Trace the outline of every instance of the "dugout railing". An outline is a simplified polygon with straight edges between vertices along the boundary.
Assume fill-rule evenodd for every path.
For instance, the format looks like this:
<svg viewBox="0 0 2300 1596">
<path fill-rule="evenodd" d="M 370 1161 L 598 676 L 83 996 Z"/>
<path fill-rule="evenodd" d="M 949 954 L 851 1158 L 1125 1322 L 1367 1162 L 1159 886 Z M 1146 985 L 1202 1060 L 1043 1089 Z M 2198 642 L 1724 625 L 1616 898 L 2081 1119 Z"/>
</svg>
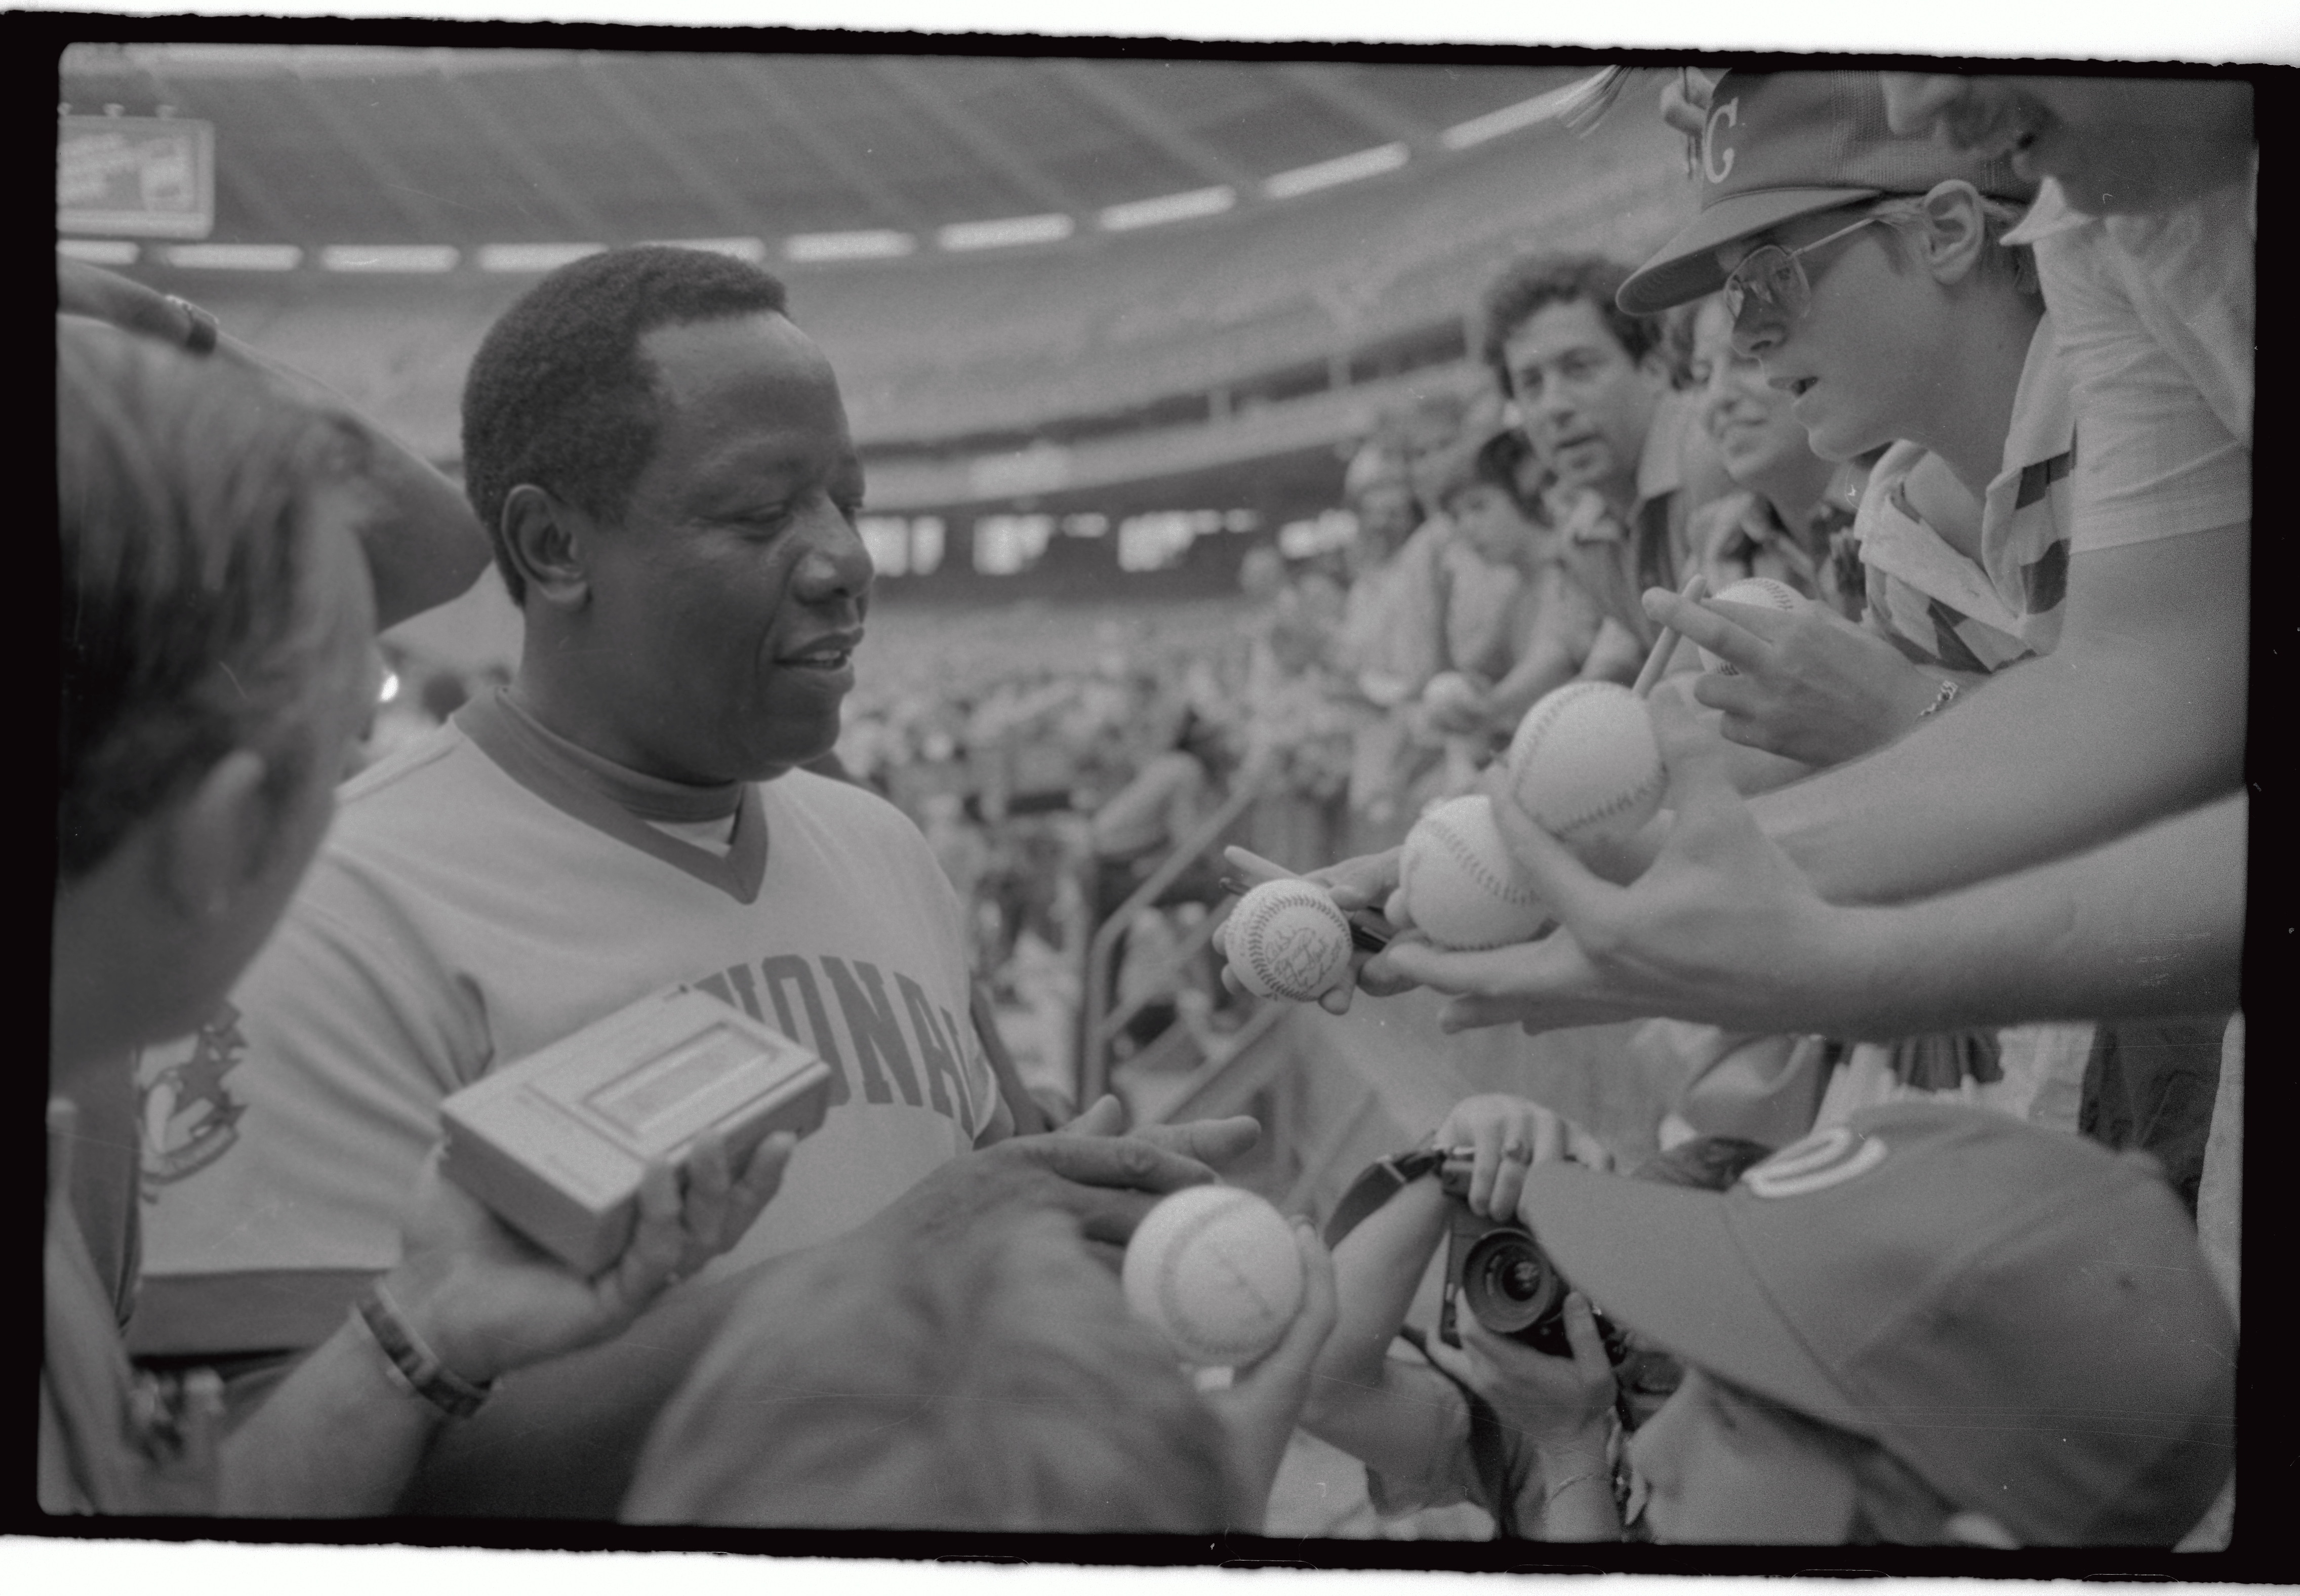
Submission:
<svg viewBox="0 0 2300 1596">
<path fill-rule="evenodd" d="M 1262 783 L 1243 780 L 1224 802 L 1179 843 L 1133 893 L 1094 929 L 1087 952 L 1078 1077 L 1079 1107 L 1090 1105 L 1110 1088 L 1112 1048 L 1117 1037 L 1152 999 L 1145 994 L 1115 1005 L 1116 955 L 1121 938 L 1137 914 L 1155 902 L 1191 866 L 1216 849 L 1245 814 L 1265 795 Z M 1185 934 L 1176 952 L 1176 963 L 1185 965 L 1207 946 L 1228 910 L 1212 911 Z M 1262 1004 L 1233 1038 L 1226 1058 L 1241 1057 L 1271 1017 L 1272 1005 Z M 1178 1024 L 1166 1034 L 1171 1038 L 1183 1029 Z"/>
</svg>

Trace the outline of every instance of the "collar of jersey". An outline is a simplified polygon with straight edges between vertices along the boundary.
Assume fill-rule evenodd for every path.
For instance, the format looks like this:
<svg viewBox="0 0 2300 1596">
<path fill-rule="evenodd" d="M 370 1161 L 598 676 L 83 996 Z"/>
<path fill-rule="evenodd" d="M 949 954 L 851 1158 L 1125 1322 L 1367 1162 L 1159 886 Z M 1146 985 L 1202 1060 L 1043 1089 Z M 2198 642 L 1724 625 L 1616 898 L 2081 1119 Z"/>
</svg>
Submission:
<svg viewBox="0 0 2300 1596">
<path fill-rule="evenodd" d="M 613 763 L 547 730 L 504 689 L 471 703 L 455 715 L 454 723 L 481 752 L 525 788 L 554 807 L 747 903 L 754 901 L 763 881 L 767 848 L 765 819 L 757 786 L 745 782 L 700 788 L 667 781 Z M 684 823 L 717 819 L 731 813 L 736 817 L 731 845 L 724 856 L 664 833 L 649 821 Z"/>
</svg>

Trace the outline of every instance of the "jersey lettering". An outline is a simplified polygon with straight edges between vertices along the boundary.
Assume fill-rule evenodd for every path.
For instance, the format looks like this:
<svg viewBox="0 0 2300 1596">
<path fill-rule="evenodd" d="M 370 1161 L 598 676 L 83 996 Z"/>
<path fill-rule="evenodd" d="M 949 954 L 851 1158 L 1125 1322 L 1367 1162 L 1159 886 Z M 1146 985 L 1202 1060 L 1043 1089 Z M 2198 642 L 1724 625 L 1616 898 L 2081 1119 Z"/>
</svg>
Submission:
<svg viewBox="0 0 2300 1596">
<path fill-rule="evenodd" d="M 776 1012 L 774 1023 L 788 1037 L 808 1041 L 833 1071 L 829 1102 L 834 1107 L 852 1100 L 853 1092 L 820 992 L 806 960 L 797 955 L 779 955 L 763 960 L 760 968 Z M 808 1022 L 804 1031 L 795 1025 L 786 986 L 796 989 Z"/>
<path fill-rule="evenodd" d="M 886 996 L 882 977 L 875 966 L 858 960 L 851 971 L 846 962 L 829 954 L 821 960 L 840 1002 L 871 1101 L 893 1101 L 878 1064 L 882 1056 L 901 1089 L 903 1101 L 912 1106 L 924 1106 L 917 1077 L 891 1002 Z"/>
<path fill-rule="evenodd" d="M 910 977 L 897 973 L 895 979 L 904 1000 L 917 1040 L 930 1100 L 935 1110 L 954 1118 L 966 1130 L 971 1140 L 976 1128 L 971 1124 L 965 1086 L 952 1053 L 945 1044 L 939 1027 L 925 993 Z M 946 1078 L 950 1085 L 951 1101 L 946 1101 L 943 1083 Z"/>
</svg>

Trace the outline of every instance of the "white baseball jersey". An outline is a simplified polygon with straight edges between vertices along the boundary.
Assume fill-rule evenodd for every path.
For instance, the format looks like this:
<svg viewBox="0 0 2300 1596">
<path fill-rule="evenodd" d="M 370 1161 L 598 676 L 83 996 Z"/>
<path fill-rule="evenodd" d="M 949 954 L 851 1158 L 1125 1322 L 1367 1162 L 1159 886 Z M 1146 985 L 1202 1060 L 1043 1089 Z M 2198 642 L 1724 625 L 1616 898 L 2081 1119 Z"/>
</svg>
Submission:
<svg viewBox="0 0 2300 1596">
<path fill-rule="evenodd" d="M 412 1182 L 439 1133 L 439 1102 L 450 1093 L 650 993 L 686 982 L 712 992 L 813 1049 L 833 1068 L 831 1106 L 822 1128 L 800 1144 L 766 1213 L 719 1268 L 752 1262 L 844 1234 L 987 1133 L 1000 1106 L 996 1084 L 970 1023 L 970 982 L 956 901 L 923 838 L 902 813 L 869 792 L 800 771 L 741 790 L 731 848 L 700 848 L 647 822 L 681 819 L 614 780 L 496 696 L 346 786 L 333 832 L 275 937 L 198 1042 L 147 1058 L 143 1071 L 146 1187 L 145 1286 L 131 1338 L 139 1353 L 222 1353 L 310 1346 L 331 1332 L 367 1278 L 394 1265 Z"/>
</svg>

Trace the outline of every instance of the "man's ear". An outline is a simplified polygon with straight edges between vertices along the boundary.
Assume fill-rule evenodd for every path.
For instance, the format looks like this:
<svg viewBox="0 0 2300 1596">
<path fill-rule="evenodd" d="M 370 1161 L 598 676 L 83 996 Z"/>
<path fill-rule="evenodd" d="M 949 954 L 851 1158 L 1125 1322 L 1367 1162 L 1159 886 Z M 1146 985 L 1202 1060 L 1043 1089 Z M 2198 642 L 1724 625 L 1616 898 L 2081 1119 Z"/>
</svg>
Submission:
<svg viewBox="0 0 2300 1596">
<path fill-rule="evenodd" d="M 1987 247 L 1986 219 L 1980 195 L 1971 184 L 1961 179 L 1946 179 L 1936 185 L 1921 200 L 1923 226 L 1914 239 L 1923 265 L 1938 281 L 1946 285 L 1967 279 L 1978 267 Z"/>
<path fill-rule="evenodd" d="M 212 923 L 221 919 L 264 869 L 278 817 L 263 787 L 269 768 L 263 756 L 251 750 L 235 749 L 212 767 L 186 796 L 159 819 L 154 858 L 161 896 L 188 919 Z"/>
<path fill-rule="evenodd" d="M 524 483 L 511 489 L 500 511 L 504 542 L 511 561 L 524 579 L 528 593 L 561 610 L 579 609 L 588 596 L 588 559 L 596 529 L 584 511 L 540 486 Z"/>
</svg>

